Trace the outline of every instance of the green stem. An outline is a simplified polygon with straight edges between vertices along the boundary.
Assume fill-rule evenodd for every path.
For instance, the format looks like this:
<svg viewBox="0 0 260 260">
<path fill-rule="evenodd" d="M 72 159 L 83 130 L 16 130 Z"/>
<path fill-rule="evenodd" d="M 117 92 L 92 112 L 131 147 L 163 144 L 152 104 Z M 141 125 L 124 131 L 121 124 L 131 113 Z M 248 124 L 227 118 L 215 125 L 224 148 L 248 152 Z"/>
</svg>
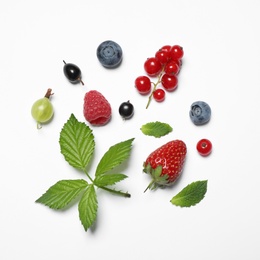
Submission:
<svg viewBox="0 0 260 260">
<path fill-rule="evenodd" d="M 158 86 L 159 83 L 161 83 L 161 78 L 163 74 L 164 69 L 163 71 L 162 69 L 162 72 L 159 74 L 158 79 L 156 83 L 152 82 L 151 82 L 153 85 L 153 89 L 151 93 L 148 98 L 148 102 L 146 106 L 146 110 L 148 108 L 151 102 L 153 95 L 154 91 L 155 91 L 157 86 Z"/>
<path fill-rule="evenodd" d="M 126 192 L 126 193 L 112 189 L 102 186 L 95 185 L 97 186 L 97 187 L 107 191 L 114 194 L 129 198 L 131 197 L 131 194 L 130 194 Z"/>
<path fill-rule="evenodd" d="M 149 184 L 145 190 L 144 189 L 144 193 L 149 189 L 153 189 L 153 188 L 155 185 L 155 180 L 153 179 Z"/>
<path fill-rule="evenodd" d="M 94 181 L 91 177 L 86 170 L 87 169 L 83 169 L 84 173 L 85 173 L 92 183 L 94 183 Z"/>
</svg>

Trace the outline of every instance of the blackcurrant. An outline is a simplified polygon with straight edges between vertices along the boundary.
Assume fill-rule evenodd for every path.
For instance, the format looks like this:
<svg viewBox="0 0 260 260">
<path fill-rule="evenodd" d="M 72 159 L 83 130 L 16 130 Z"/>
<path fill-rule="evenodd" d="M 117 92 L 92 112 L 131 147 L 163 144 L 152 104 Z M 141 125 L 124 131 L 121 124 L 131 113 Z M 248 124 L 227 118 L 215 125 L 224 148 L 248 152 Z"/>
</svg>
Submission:
<svg viewBox="0 0 260 260">
<path fill-rule="evenodd" d="M 67 79 L 72 83 L 76 83 L 81 82 L 83 86 L 84 85 L 83 81 L 81 79 L 81 72 L 80 68 L 76 65 L 71 63 L 66 63 L 63 59 L 64 64 L 63 71 Z"/>
<path fill-rule="evenodd" d="M 126 119 L 130 119 L 133 116 L 134 112 L 134 106 L 129 102 L 131 101 L 126 101 L 128 102 L 123 102 L 119 107 L 119 113 L 122 117 L 122 118 Z"/>
</svg>

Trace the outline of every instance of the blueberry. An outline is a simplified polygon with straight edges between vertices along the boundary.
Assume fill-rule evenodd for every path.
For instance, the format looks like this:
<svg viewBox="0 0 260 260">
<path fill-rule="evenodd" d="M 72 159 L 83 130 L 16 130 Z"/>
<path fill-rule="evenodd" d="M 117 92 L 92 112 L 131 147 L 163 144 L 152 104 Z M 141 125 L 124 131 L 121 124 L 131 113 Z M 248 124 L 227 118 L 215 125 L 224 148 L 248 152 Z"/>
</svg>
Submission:
<svg viewBox="0 0 260 260">
<path fill-rule="evenodd" d="M 210 120 L 211 114 L 211 109 L 209 105 L 206 102 L 202 101 L 197 101 L 193 103 L 192 102 L 191 108 L 189 114 L 192 121 L 195 125 L 202 125 L 206 123 Z"/>
<path fill-rule="evenodd" d="M 97 49 L 97 57 L 99 61 L 104 67 L 109 68 L 113 68 L 117 67 L 121 63 L 123 54 L 122 51 L 121 47 L 116 42 L 108 40 L 109 41 L 105 41 L 100 44 Z"/>
</svg>

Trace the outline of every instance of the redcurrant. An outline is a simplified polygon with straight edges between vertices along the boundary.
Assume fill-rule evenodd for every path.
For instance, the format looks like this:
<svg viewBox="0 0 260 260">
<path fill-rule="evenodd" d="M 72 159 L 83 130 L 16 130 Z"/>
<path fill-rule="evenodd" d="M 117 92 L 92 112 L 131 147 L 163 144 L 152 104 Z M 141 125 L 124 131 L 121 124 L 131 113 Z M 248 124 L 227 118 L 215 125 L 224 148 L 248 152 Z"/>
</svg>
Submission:
<svg viewBox="0 0 260 260">
<path fill-rule="evenodd" d="M 139 93 L 143 95 L 149 94 L 151 90 L 151 82 L 149 77 L 145 76 L 140 76 L 136 78 L 135 82 L 135 86 Z"/>
<path fill-rule="evenodd" d="M 200 155 L 204 156 L 208 156 L 211 153 L 212 149 L 212 143 L 207 139 L 201 139 L 197 144 L 196 148 Z"/>
<path fill-rule="evenodd" d="M 180 68 L 177 62 L 173 60 L 169 62 L 165 65 L 164 71 L 166 74 L 173 75 L 173 74 L 176 75 L 179 73 L 180 69 Z"/>
<path fill-rule="evenodd" d="M 160 48 L 160 50 L 164 50 L 170 52 L 172 46 L 170 45 L 164 45 L 164 46 Z"/>
<path fill-rule="evenodd" d="M 168 91 L 172 91 L 176 89 L 178 84 L 178 80 L 177 76 L 173 75 L 164 74 L 161 79 L 161 83 L 164 88 Z"/>
<path fill-rule="evenodd" d="M 144 64 L 144 68 L 146 72 L 149 76 L 154 77 L 158 75 L 161 71 L 162 69 L 162 65 L 159 60 L 155 57 L 151 57 L 146 60 Z"/>
<path fill-rule="evenodd" d="M 158 102 L 160 102 L 164 101 L 165 97 L 165 92 L 164 90 L 159 88 L 160 89 L 156 89 L 153 93 L 153 98 Z"/>
<path fill-rule="evenodd" d="M 160 50 L 155 53 L 155 57 L 159 60 L 161 64 L 166 64 L 170 59 L 170 52 L 169 52 L 165 50 Z"/>
<path fill-rule="evenodd" d="M 174 60 L 178 60 L 182 59 L 182 58 L 184 54 L 184 52 L 182 47 L 178 45 L 173 45 L 175 46 L 172 46 L 170 51 L 172 59 Z"/>
</svg>

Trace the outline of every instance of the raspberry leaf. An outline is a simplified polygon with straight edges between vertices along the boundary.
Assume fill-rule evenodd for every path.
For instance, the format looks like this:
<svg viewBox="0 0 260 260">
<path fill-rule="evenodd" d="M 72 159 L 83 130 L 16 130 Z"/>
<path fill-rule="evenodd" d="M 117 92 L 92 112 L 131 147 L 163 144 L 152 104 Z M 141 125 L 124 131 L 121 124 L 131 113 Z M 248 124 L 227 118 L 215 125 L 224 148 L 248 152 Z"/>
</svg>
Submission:
<svg viewBox="0 0 260 260">
<path fill-rule="evenodd" d="M 95 174 L 96 176 L 104 174 L 118 166 L 130 156 L 130 152 L 132 147 L 132 143 L 134 139 L 135 138 L 132 138 L 125 141 L 116 144 L 110 147 L 109 149 L 104 155 L 101 159 L 96 169 L 96 173 Z"/>
<path fill-rule="evenodd" d="M 108 186 L 116 184 L 116 183 L 121 181 L 128 177 L 129 176 L 127 176 L 123 174 L 117 173 L 113 173 L 115 174 L 109 174 L 99 175 L 95 178 L 94 183 L 95 185 L 100 186 Z"/>
<path fill-rule="evenodd" d="M 143 133 L 144 134 L 149 136 L 153 136 L 157 138 L 159 138 L 168 134 L 172 131 L 172 127 L 168 124 L 157 121 L 155 122 L 150 122 L 145 124 L 140 128 Z"/>
<path fill-rule="evenodd" d="M 80 179 L 78 180 L 63 180 L 59 181 L 48 189 L 41 197 L 36 200 L 37 203 L 40 203 L 50 207 L 50 208 L 57 209 L 61 209 L 68 205 L 74 199 L 88 186 L 88 183 L 84 180 Z"/>
<path fill-rule="evenodd" d="M 202 180 L 204 181 L 197 181 L 192 183 L 188 185 L 184 188 L 176 195 L 172 198 L 170 202 L 175 205 L 177 206 L 184 207 L 188 207 L 193 206 L 200 202 L 204 197 L 207 191 L 207 180 Z"/>
<path fill-rule="evenodd" d="M 61 152 L 68 163 L 73 167 L 84 171 L 90 160 L 93 154 L 95 146 L 94 137 L 91 129 L 84 123 L 78 121 L 72 113 L 70 118 L 64 125 L 60 133 L 60 138 L 59 140 Z"/>
<path fill-rule="evenodd" d="M 97 215 L 98 204 L 97 197 L 94 185 L 93 184 L 89 184 L 87 188 L 82 197 L 78 205 L 79 215 L 79 217 L 83 226 L 86 232 L 92 225 L 93 225 L 96 219 Z"/>
</svg>

